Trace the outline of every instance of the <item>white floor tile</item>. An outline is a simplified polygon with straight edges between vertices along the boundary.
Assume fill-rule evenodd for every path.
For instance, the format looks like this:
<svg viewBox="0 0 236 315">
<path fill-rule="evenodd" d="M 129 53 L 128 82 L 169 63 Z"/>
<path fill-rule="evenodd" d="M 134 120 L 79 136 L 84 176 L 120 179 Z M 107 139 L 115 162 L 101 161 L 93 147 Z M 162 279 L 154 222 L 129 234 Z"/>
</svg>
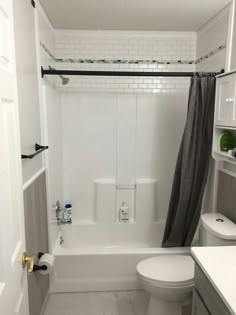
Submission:
<svg viewBox="0 0 236 315">
<path fill-rule="evenodd" d="M 44 315 L 144 315 L 147 307 L 148 300 L 148 296 L 145 292 L 141 291 L 117 291 L 113 292 L 97 292 L 79 293 L 57 294 L 51 294 L 49 298 L 45 313 Z"/>
</svg>

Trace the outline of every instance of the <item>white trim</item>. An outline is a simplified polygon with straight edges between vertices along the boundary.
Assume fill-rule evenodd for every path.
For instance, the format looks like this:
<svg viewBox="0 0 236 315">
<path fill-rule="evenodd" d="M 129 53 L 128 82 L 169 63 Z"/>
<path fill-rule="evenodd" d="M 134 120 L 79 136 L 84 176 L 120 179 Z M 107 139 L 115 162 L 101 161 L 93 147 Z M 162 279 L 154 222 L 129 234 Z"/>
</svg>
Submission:
<svg viewBox="0 0 236 315">
<path fill-rule="evenodd" d="M 42 168 L 34 175 L 23 185 L 23 191 L 27 189 L 38 177 L 46 171 L 46 168 L 42 167 L 44 168 Z"/>
<path fill-rule="evenodd" d="M 228 27 L 227 47 L 226 58 L 225 67 L 226 71 L 230 71 L 231 67 L 232 57 L 233 36 L 234 36 L 234 26 L 235 8 L 235 0 L 233 0 L 231 4 L 229 16 Z"/>
<path fill-rule="evenodd" d="M 41 63 L 40 44 L 40 39 L 39 12 L 38 10 L 35 10 L 35 41 L 36 53 L 37 73 L 38 80 L 38 84 L 39 108 L 40 123 L 41 129 L 41 138 L 44 143 L 46 143 L 45 140 L 44 120 L 42 119 L 44 118 L 43 113 L 43 107 L 42 88 L 41 69 Z M 45 156 L 43 153 L 42 158 L 42 166 L 45 167 Z"/>
<path fill-rule="evenodd" d="M 44 315 L 48 302 L 49 298 L 49 290 L 48 290 L 44 300 L 44 302 L 40 312 L 40 315 Z"/>
<path fill-rule="evenodd" d="M 55 29 L 52 24 L 49 18 L 44 9 L 38 0 L 36 0 L 36 9 L 37 9 L 40 14 L 41 12 L 41 14 L 45 21 L 48 25 L 51 30 L 54 34 L 55 36 Z"/>
<path fill-rule="evenodd" d="M 214 169 L 213 182 L 213 193 L 212 204 L 212 208 L 213 212 L 217 212 L 218 208 L 218 194 L 219 178 L 219 170 L 217 166 L 215 165 Z M 213 161 L 217 164 L 219 162 L 215 161 Z"/>
<path fill-rule="evenodd" d="M 4 289 L 6 285 L 4 282 L 0 282 L 0 297 L 1 297 L 4 291 Z"/>
<path fill-rule="evenodd" d="M 198 29 L 197 34 L 198 32 L 198 35 L 204 32 L 213 25 L 225 16 L 225 15 L 230 13 L 231 8 L 231 4 L 228 4 L 220 11 L 214 16 Z"/>
<path fill-rule="evenodd" d="M 55 29 L 55 35 L 58 36 L 62 35 L 63 36 L 67 36 L 65 35 L 71 36 L 92 37 L 98 37 L 103 38 L 110 37 L 114 38 L 115 37 L 129 38 L 138 37 L 147 37 L 147 38 L 159 36 L 157 37 L 180 37 L 178 36 L 187 37 L 193 37 L 193 39 L 197 39 L 197 33 L 191 31 L 181 32 L 175 31 L 177 32 L 165 31 L 118 31 L 86 30 L 71 30 Z"/>
</svg>

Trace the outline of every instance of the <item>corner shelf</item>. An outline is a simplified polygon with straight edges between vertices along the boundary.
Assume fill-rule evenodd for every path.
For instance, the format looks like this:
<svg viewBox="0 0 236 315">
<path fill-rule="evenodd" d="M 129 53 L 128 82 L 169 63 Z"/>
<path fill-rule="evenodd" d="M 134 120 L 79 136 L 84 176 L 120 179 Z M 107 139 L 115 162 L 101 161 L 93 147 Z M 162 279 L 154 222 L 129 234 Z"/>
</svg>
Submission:
<svg viewBox="0 0 236 315">
<path fill-rule="evenodd" d="M 213 153 L 213 157 L 216 162 L 216 168 L 220 171 L 235 178 L 236 178 L 236 158 L 233 157 L 228 154 L 230 153 L 214 150 Z"/>
<path fill-rule="evenodd" d="M 216 130 L 217 129 L 226 130 L 236 130 L 236 127 L 230 126 L 225 126 L 215 125 Z"/>
</svg>

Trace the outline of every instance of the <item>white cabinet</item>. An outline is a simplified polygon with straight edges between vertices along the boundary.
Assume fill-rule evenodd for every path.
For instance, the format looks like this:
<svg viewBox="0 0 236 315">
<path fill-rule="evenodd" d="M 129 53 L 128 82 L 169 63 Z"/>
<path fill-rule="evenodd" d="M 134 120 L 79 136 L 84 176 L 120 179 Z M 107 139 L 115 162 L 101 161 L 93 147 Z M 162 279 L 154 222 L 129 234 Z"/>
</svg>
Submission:
<svg viewBox="0 0 236 315">
<path fill-rule="evenodd" d="M 219 170 L 227 174 L 236 178 L 236 158 L 231 156 L 230 152 L 221 152 L 219 145 L 219 140 L 222 134 L 223 130 L 228 130 L 234 137 L 236 140 L 236 71 L 231 73 L 227 73 L 217 79 L 216 93 L 215 108 L 215 120 L 213 134 L 213 150 L 212 155 L 216 162 L 217 162 L 216 167 Z"/>
<path fill-rule="evenodd" d="M 223 126 L 236 127 L 236 74 L 230 74 L 217 79 L 216 96 L 215 120 L 215 124 L 219 126 Z"/>
</svg>

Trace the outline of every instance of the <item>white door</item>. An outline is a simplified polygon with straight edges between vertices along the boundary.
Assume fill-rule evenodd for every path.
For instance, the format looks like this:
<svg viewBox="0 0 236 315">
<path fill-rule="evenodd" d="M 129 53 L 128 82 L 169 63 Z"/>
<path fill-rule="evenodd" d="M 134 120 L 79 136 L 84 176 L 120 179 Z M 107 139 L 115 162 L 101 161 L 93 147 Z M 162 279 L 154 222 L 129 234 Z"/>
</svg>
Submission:
<svg viewBox="0 0 236 315">
<path fill-rule="evenodd" d="M 18 110 L 16 82 L 14 48 L 13 16 L 12 0 L 0 0 L 0 315 L 11 315 L 16 314 L 25 315 L 29 315 L 28 304 L 27 271 L 23 270 L 21 261 L 22 255 L 25 249 L 24 214 L 23 205 L 22 176 L 20 150 L 19 115 Z"/>
</svg>

